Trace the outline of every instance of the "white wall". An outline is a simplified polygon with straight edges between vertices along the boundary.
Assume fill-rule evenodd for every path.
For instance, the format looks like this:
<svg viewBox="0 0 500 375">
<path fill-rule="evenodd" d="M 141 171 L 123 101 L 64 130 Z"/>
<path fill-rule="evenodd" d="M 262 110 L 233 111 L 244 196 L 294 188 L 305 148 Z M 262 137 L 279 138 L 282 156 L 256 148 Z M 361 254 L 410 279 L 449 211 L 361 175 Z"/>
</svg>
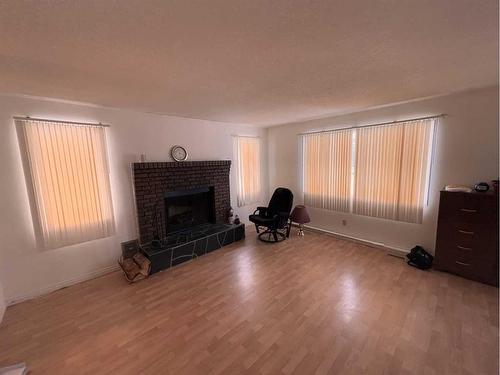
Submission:
<svg viewBox="0 0 500 375">
<path fill-rule="evenodd" d="M 0 282 L 0 322 L 2 321 L 4 313 L 5 313 L 6 305 L 3 290 L 3 288 Z"/>
<path fill-rule="evenodd" d="M 300 192 L 300 168 L 301 162 L 297 134 L 303 132 L 413 118 L 444 113 L 448 115 L 438 123 L 435 155 L 430 186 L 429 204 L 424 210 L 423 224 L 419 225 L 309 208 L 312 226 L 384 244 L 390 247 L 407 250 L 417 244 L 433 251 L 435 242 L 439 195 L 439 191 L 446 185 L 452 183 L 471 185 L 480 181 L 488 181 L 497 178 L 499 173 L 498 154 L 498 87 L 418 101 L 329 118 L 298 123 L 281 125 L 269 129 L 268 137 L 269 147 L 269 174 L 270 191 L 279 186 L 289 186 L 294 191 L 297 203 L 302 200 Z M 347 226 L 341 226 L 342 219 L 347 220 Z"/>
<path fill-rule="evenodd" d="M 267 185 L 269 175 L 269 193 L 277 186 L 288 186 L 295 192 L 296 204 L 300 202 L 300 165 L 297 133 L 301 132 L 395 120 L 444 113 L 448 115 L 438 124 L 436 150 L 430 192 L 429 206 L 424 209 L 424 221 L 422 225 L 402 223 L 367 217 L 310 209 L 313 226 L 382 243 L 405 250 L 418 243 L 431 250 L 434 248 L 439 190 L 448 183 L 472 184 L 478 181 L 488 181 L 498 176 L 498 87 L 375 109 L 342 116 L 262 129 L 246 126 L 157 115 L 20 97 L 0 96 L 0 278 L 7 303 L 40 294 L 114 269 L 120 252 L 120 242 L 137 237 L 130 168 L 130 162 L 138 161 L 140 153 L 146 153 L 149 160 L 169 160 L 169 148 L 175 144 L 185 145 L 189 151 L 191 160 L 233 159 L 231 134 L 260 135 L 268 145 L 268 155 L 263 155 L 263 187 Z M 15 115 L 110 123 L 108 138 L 112 191 L 117 230 L 116 235 L 112 237 L 54 250 L 41 250 L 36 248 L 32 221 L 16 132 L 12 119 Z M 244 220 L 257 204 L 241 209 L 236 207 L 234 165 L 231 177 L 231 195 L 233 208 Z M 347 219 L 347 226 L 341 226 L 341 219 Z M 0 316 L 3 302 L 0 297 Z M 267 203 L 267 195 L 261 203 Z"/>
<path fill-rule="evenodd" d="M 247 126 L 141 113 L 114 109 L 11 96 L 0 96 L 0 277 L 3 283 L 5 298 L 8 303 L 40 294 L 105 272 L 115 268 L 120 254 L 120 242 L 136 238 L 136 224 L 130 164 L 139 160 L 140 153 L 146 153 L 148 161 L 170 161 L 169 153 L 171 146 L 178 144 L 186 146 L 191 160 L 208 160 L 233 159 L 231 134 L 260 135 L 266 144 L 267 130 Z M 116 236 L 54 250 L 41 250 L 36 248 L 32 221 L 17 136 L 12 118 L 15 115 L 67 120 L 109 123 L 108 137 L 111 185 L 116 223 Z M 231 169 L 231 201 L 236 213 L 244 219 L 257 204 L 244 208 L 236 208 L 234 164 Z M 264 187 L 267 186 L 267 167 L 263 156 Z"/>
</svg>

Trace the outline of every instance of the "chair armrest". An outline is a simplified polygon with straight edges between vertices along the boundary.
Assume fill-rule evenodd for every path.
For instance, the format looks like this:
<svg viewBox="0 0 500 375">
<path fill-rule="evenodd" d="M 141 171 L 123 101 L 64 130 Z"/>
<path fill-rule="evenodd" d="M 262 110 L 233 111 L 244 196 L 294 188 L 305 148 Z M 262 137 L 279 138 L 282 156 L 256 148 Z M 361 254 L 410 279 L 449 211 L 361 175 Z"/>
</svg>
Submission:
<svg viewBox="0 0 500 375">
<path fill-rule="evenodd" d="M 269 207 L 264 207 L 260 206 L 254 211 L 254 215 L 258 213 L 261 216 L 266 216 L 266 215 L 268 208 Z"/>
<path fill-rule="evenodd" d="M 288 219 L 290 215 L 289 213 L 285 212 L 279 212 L 273 215 L 274 220 L 275 219 Z"/>
</svg>

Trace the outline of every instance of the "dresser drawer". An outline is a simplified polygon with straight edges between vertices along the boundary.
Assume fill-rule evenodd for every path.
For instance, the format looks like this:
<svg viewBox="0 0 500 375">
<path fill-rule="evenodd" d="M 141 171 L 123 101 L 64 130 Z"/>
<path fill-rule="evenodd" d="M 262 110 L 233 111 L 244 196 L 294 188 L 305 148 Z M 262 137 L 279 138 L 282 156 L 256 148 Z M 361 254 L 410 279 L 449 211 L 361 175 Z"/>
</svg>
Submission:
<svg viewBox="0 0 500 375">
<path fill-rule="evenodd" d="M 497 261 L 492 251 L 477 251 L 473 249 L 466 249 L 458 247 L 448 246 L 443 248 L 438 249 L 436 253 L 435 264 L 436 269 L 453 273 L 460 276 L 490 284 L 496 285 L 495 281 L 497 272 Z"/>
<path fill-rule="evenodd" d="M 495 230 L 491 225 L 470 223 L 444 222 L 440 222 L 438 229 L 439 233 L 437 247 L 452 245 L 450 246 L 457 247 L 471 248 L 476 250 L 488 248 L 490 252 L 494 252 L 494 247 L 497 242 L 496 236 L 494 236 Z"/>
<path fill-rule="evenodd" d="M 477 260 L 471 259 L 472 260 L 458 258 L 451 263 L 447 264 L 445 270 L 460 276 L 470 279 L 493 285 L 498 285 L 498 276 L 496 268 L 496 264 L 493 262 L 478 262 Z"/>
<path fill-rule="evenodd" d="M 453 273 L 470 279 L 498 286 L 498 196 L 491 194 L 442 192 L 440 202 L 437 235 L 435 253 L 435 268 Z"/>
<path fill-rule="evenodd" d="M 491 222 L 496 220 L 497 209 L 496 204 L 497 200 L 487 199 L 491 196 L 481 196 L 480 194 L 454 193 L 447 193 L 444 199 L 442 197 L 440 204 L 440 219 L 451 222 L 469 224 L 475 224 Z"/>
<path fill-rule="evenodd" d="M 495 263 L 496 259 L 495 253 L 491 247 L 469 247 L 458 245 L 449 248 L 447 252 L 449 255 L 449 261 L 453 262 L 457 262 L 457 261 L 479 267 L 483 265 L 491 263 Z"/>
</svg>

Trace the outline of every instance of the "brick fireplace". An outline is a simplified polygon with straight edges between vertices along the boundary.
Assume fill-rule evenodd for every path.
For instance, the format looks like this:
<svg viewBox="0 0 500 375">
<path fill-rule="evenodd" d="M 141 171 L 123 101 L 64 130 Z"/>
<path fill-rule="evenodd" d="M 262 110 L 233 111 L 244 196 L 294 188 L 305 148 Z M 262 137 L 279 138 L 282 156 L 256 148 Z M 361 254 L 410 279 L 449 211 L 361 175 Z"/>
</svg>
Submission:
<svg viewBox="0 0 500 375">
<path fill-rule="evenodd" d="M 197 161 L 175 162 L 150 162 L 133 164 L 133 173 L 140 242 L 147 243 L 152 241 L 156 227 L 160 238 L 165 237 L 167 232 L 165 221 L 165 193 L 180 190 L 187 190 L 208 187 L 213 188 L 215 204 L 215 218 L 217 223 L 226 223 L 230 206 L 230 193 L 229 176 L 231 160 L 222 161 Z"/>
</svg>

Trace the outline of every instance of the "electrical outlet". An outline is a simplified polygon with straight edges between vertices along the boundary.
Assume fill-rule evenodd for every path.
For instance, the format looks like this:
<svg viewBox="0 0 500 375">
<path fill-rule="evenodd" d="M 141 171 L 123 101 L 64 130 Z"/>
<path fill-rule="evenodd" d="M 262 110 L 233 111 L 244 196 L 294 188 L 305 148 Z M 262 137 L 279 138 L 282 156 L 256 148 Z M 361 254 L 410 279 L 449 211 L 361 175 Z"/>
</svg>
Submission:
<svg viewBox="0 0 500 375">
<path fill-rule="evenodd" d="M 347 222 L 344 218 L 342 221 L 342 225 L 345 226 L 347 225 Z"/>
</svg>

